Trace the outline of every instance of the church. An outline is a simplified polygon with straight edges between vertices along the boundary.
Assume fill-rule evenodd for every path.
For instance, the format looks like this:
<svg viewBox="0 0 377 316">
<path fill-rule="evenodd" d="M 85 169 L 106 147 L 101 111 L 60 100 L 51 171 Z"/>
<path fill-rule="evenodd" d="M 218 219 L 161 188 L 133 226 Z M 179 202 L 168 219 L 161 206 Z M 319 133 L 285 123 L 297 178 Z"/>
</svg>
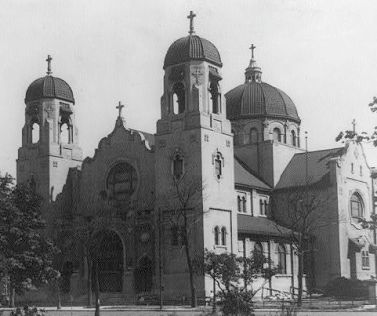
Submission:
<svg viewBox="0 0 377 316">
<path fill-rule="evenodd" d="M 220 53 L 213 43 L 197 35 L 194 30 L 193 19 L 195 15 L 191 11 L 189 34 L 173 42 L 167 50 L 163 64 L 163 89 L 160 102 L 161 112 L 154 134 L 132 129 L 123 121 L 121 101 L 117 107 L 118 112 L 113 129 L 100 140 L 93 157 L 84 158 L 79 142 L 79 128 L 76 123 L 75 108 L 79 106 L 72 89 L 66 81 L 52 75 L 50 55 L 46 75 L 32 82 L 27 89 L 25 99 L 25 121 L 22 131 L 22 145 L 18 150 L 17 181 L 32 183 L 43 198 L 43 213 L 48 223 L 48 233 L 60 242 L 68 235 L 74 236 L 78 243 L 70 246 L 61 263 L 63 290 L 78 300 L 86 295 L 88 281 L 92 278 L 90 248 L 96 246 L 99 286 L 102 297 L 122 303 L 132 302 L 136 296 L 157 295 L 162 287 L 165 299 L 181 301 L 190 296 L 189 275 L 183 238 L 188 238 L 189 252 L 192 258 L 202 258 L 206 248 L 217 253 L 227 252 L 250 257 L 256 252 L 264 254 L 277 269 L 277 274 L 267 281 L 258 278 L 254 284 L 263 288 L 258 295 L 269 296 L 278 293 L 292 293 L 297 287 L 298 255 L 292 240 L 289 196 L 304 189 L 319 200 L 310 219 L 321 218 L 320 224 L 311 234 L 311 253 L 305 261 L 304 288 L 324 288 L 328 281 L 341 276 L 366 280 L 376 277 L 376 235 L 360 224 L 360 217 L 369 220 L 374 211 L 374 182 L 361 145 L 350 142 L 342 147 L 310 152 L 305 149 L 297 107 L 286 93 L 262 80 L 262 70 L 254 58 L 255 45 L 251 46 L 252 57 L 246 69 L 244 82 L 226 93 L 222 89 L 222 62 Z M 196 274 L 194 280 L 198 298 L 203 300 L 212 295 L 213 283 L 206 275 Z"/>
</svg>

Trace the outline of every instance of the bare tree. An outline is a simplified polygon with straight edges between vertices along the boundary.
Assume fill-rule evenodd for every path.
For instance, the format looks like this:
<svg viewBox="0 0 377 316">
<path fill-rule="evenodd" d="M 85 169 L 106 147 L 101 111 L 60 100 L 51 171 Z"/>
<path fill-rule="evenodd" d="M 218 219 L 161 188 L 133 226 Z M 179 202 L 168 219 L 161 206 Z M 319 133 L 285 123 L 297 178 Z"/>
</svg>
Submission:
<svg viewBox="0 0 377 316">
<path fill-rule="evenodd" d="M 289 229 L 289 239 L 294 248 L 298 258 L 298 270 L 297 274 L 298 282 L 297 305 L 301 306 L 302 302 L 304 269 L 304 258 L 312 256 L 314 251 L 313 242 L 316 235 L 324 228 L 332 224 L 336 218 L 335 213 L 326 208 L 329 198 L 328 194 L 319 184 L 308 187 L 304 185 L 286 190 L 273 192 L 272 199 L 272 213 L 277 221 L 276 228 L 281 231 L 282 236 L 288 233 L 280 227 L 278 223 Z M 308 272 L 311 273 L 311 268 L 309 267 Z"/>
<path fill-rule="evenodd" d="M 164 215 L 162 220 L 169 223 L 173 230 L 175 229 L 176 238 L 180 239 L 182 249 L 184 252 L 189 274 L 189 280 L 191 296 L 191 306 L 196 308 L 197 302 L 195 282 L 196 266 L 195 261 L 198 260 L 198 254 L 194 252 L 193 238 L 197 225 L 205 212 L 202 209 L 202 202 L 204 186 L 201 180 L 193 177 L 191 172 L 188 170 L 178 177 L 172 175 L 172 188 L 165 200 L 166 206 L 167 209 L 163 211 Z M 204 257 L 202 253 L 200 257 Z"/>
</svg>

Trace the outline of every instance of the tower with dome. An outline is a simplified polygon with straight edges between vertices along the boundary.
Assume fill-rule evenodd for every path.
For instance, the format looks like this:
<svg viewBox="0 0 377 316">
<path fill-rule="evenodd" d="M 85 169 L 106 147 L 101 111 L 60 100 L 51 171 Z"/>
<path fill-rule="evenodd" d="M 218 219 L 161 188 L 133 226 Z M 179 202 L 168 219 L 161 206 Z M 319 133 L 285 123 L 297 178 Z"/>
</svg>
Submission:
<svg viewBox="0 0 377 316">
<path fill-rule="evenodd" d="M 319 230 L 312 235 L 311 256 L 305 259 L 304 288 L 324 287 L 327 281 L 340 276 L 368 279 L 375 275 L 375 259 L 372 254 L 377 250 L 376 239 L 357 222 L 360 217 L 368 218 L 373 212 L 373 183 L 370 177 L 370 170 L 360 145 L 349 143 L 345 147 L 307 153 L 303 148 L 303 137 L 300 127 L 301 121 L 295 104 L 286 93 L 262 80 L 262 69 L 257 64 L 254 54 L 255 46 L 251 46 L 251 60 L 245 71 L 245 81 L 225 94 L 222 88 L 222 62 L 220 53 L 212 42 L 196 34 L 194 27 L 194 13 L 190 12 L 189 34 L 174 41 L 167 50 L 163 64 L 163 89 L 160 101 L 161 114 L 153 134 L 133 129 L 130 121 L 126 126 L 122 116 L 122 104 L 113 107 L 118 110 L 113 130 L 100 140 L 93 156 L 82 159 L 75 117 L 75 101 L 71 87 L 63 80 L 51 75 L 51 56 L 47 56 L 47 75 L 32 82 L 26 92 L 25 122 L 17 162 L 17 182 L 28 182 L 43 197 L 45 213 L 51 235 L 61 245 L 85 226 L 89 233 L 87 241 L 76 237 L 73 248 L 65 251 L 58 259 L 62 274 L 61 287 L 63 300 L 81 304 L 92 289 L 88 285 L 97 273 L 102 304 L 128 304 L 136 301 L 154 302 L 163 288 L 164 299 L 189 303 L 191 282 L 200 303 L 213 295 L 213 280 L 200 273 L 190 278 L 188 257 L 202 260 L 206 248 L 219 254 L 225 252 L 247 257 L 259 252 L 264 254 L 279 273 L 265 281 L 259 277 L 253 284 L 264 287 L 257 295 L 270 296 L 278 292 L 289 296 L 294 294 L 298 284 L 298 256 L 292 237 L 295 233 L 290 229 L 288 197 L 291 192 L 315 192 L 323 203 L 315 214 L 324 219 Z M 96 263 L 88 251 L 93 245 L 96 250 Z"/>
<path fill-rule="evenodd" d="M 78 143 L 78 129 L 76 125 L 75 114 L 75 99 L 71 88 L 67 82 L 57 77 L 52 76 L 51 64 L 52 58 L 48 55 L 47 62 L 47 71 L 46 76 L 37 79 L 30 84 L 26 92 L 25 101 L 25 123 L 22 130 L 22 147 L 18 149 L 17 170 L 17 176 L 18 182 L 31 182 L 47 203 L 55 200 L 56 195 L 62 191 L 69 168 L 73 168 L 81 165 L 82 159 L 82 151 Z"/>
</svg>

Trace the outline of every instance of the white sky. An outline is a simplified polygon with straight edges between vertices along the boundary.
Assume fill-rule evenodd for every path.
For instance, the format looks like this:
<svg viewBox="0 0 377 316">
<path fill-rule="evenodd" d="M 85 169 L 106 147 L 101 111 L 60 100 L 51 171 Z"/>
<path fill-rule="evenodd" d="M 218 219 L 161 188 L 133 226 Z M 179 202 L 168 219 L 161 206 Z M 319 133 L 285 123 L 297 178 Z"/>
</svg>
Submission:
<svg viewBox="0 0 377 316">
<path fill-rule="evenodd" d="M 15 163 L 18 148 L 21 144 L 21 130 L 24 123 L 24 98 L 27 87 L 35 79 L 45 75 L 47 54 L 51 54 L 53 75 L 65 79 L 73 89 L 81 145 L 85 156 L 92 155 L 100 139 L 112 131 L 117 114 L 115 107 L 120 99 L 127 107 L 124 113 L 128 126 L 154 133 L 156 121 L 160 114 L 160 97 L 162 93 L 163 62 L 166 51 L 173 41 L 188 34 L 188 14 L 191 9 L 197 14 L 195 21 L 195 33 L 213 42 L 221 54 L 223 65 L 222 91 L 227 91 L 244 81 L 244 70 L 248 64 L 250 56 L 249 45 L 256 44 L 256 58 L 263 71 L 262 80 L 284 90 L 295 103 L 302 121 L 302 131 L 309 131 L 309 150 L 339 146 L 334 139 L 340 130 L 352 128 L 351 119 L 356 118 L 358 131 L 371 131 L 377 122 L 377 115 L 369 111 L 368 104 L 377 93 L 377 1 L 371 1 L 247 0 L 243 1 L 183 0 L 128 1 L 28 0 L 0 0 L 0 98 L 1 123 L 0 128 L 0 172 L 10 172 L 15 176 Z M 377 155 L 374 151 L 372 159 L 377 162 Z"/>
</svg>

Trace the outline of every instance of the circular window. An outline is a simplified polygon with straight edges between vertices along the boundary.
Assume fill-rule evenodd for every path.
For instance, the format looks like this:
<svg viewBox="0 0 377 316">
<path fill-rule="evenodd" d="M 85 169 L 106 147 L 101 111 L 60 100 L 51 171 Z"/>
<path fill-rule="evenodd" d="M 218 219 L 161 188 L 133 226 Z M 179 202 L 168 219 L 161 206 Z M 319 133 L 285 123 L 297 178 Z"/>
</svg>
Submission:
<svg viewBox="0 0 377 316">
<path fill-rule="evenodd" d="M 124 162 L 118 164 L 111 169 L 108 176 L 107 181 L 107 188 L 109 192 L 110 198 L 119 201 L 123 201 L 129 199 L 134 192 L 136 188 L 138 179 L 137 178 L 137 174 L 135 169 L 129 164 Z"/>
</svg>

